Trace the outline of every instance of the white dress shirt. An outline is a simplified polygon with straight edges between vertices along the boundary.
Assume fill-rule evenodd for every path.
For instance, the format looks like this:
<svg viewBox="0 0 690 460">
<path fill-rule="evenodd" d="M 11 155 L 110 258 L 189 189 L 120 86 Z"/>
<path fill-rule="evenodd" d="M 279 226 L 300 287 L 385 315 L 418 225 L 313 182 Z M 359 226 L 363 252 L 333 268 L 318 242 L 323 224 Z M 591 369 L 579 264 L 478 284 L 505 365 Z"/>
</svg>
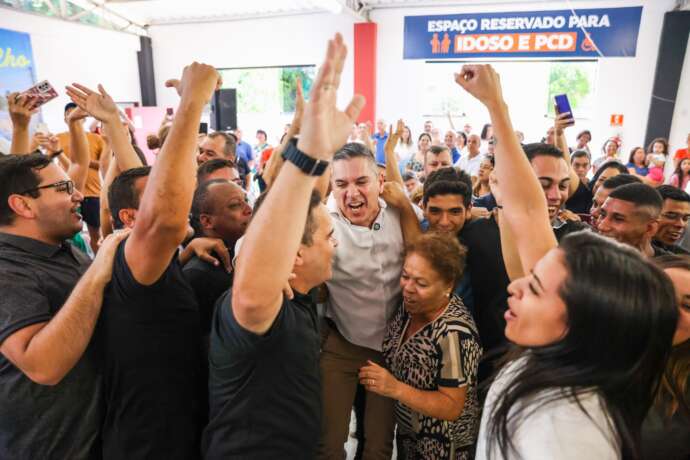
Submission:
<svg viewBox="0 0 690 460">
<path fill-rule="evenodd" d="M 458 161 L 455 166 L 459 167 L 465 172 L 471 176 L 477 176 L 480 168 L 481 163 L 485 156 L 484 154 L 480 153 L 471 159 L 467 151 Z"/>
<path fill-rule="evenodd" d="M 333 320 L 339 331 L 348 341 L 356 345 L 380 351 L 387 323 L 401 302 L 400 278 L 404 259 L 404 243 L 400 223 L 400 215 L 396 209 L 388 207 L 383 200 L 379 198 L 380 212 L 371 228 L 353 225 L 340 213 L 336 201 L 331 197 L 327 205 L 334 222 L 334 236 L 338 242 L 333 261 L 333 276 L 327 283 L 329 294 L 326 309 L 326 316 Z"/>
</svg>

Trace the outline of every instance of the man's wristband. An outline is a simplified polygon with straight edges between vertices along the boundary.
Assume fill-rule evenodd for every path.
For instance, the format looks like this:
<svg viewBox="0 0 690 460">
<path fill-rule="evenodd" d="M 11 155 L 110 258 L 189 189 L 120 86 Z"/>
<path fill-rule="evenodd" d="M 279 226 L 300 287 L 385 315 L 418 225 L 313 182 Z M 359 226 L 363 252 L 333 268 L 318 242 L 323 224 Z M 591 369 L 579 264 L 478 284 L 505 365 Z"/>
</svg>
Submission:
<svg viewBox="0 0 690 460">
<path fill-rule="evenodd" d="M 323 175 L 329 165 L 328 161 L 315 159 L 304 153 L 299 150 L 296 145 L 296 139 L 291 139 L 282 155 L 285 160 L 291 162 L 307 175 L 314 176 L 319 176 Z"/>
</svg>

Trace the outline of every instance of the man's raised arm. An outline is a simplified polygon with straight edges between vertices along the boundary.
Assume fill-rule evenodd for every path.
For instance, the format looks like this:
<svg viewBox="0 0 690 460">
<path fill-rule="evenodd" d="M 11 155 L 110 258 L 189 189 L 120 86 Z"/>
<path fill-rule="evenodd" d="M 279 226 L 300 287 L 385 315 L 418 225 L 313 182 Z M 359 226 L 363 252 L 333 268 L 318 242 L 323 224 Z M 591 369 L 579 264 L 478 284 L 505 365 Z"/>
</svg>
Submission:
<svg viewBox="0 0 690 460">
<path fill-rule="evenodd" d="M 495 158 L 496 164 L 494 172 L 501 189 L 503 211 L 501 216 L 514 231 L 515 242 L 525 273 L 529 273 L 534 266 L 551 248 L 556 247 L 557 243 L 549 221 L 546 201 L 538 180 L 514 133 L 507 106 L 503 99 L 500 78 L 490 65 L 465 65 L 460 73 L 455 75 L 456 82 L 486 106 L 489 112 L 497 141 Z M 528 227 L 530 232 L 524 232 Z"/>
<path fill-rule="evenodd" d="M 288 160 L 281 169 L 262 205 L 249 226 L 239 255 L 233 288 L 232 306 L 235 317 L 241 326 L 256 333 L 264 333 L 270 327 L 280 310 L 282 302 L 282 289 L 289 278 L 296 258 L 305 226 L 311 196 L 316 180 L 315 176 L 308 176 Z M 336 94 L 347 51 L 341 37 L 338 33 L 335 38 L 329 41 L 326 58 L 320 69 L 304 111 L 298 148 L 303 153 L 316 160 L 330 160 L 338 148 L 344 145 L 351 127 L 364 104 L 362 96 L 355 96 L 344 112 L 336 110 Z M 278 230 L 281 237 L 275 237 Z"/>
<path fill-rule="evenodd" d="M 194 158 L 197 152 L 197 134 L 202 111 L 210 99 L 219 82 L 219 74 L 213 67 L 195 62 L 184 69 L 181 80 L 175 84 L 181 99 L 172 127 L 152 169 L 141 199 L 133 231 L 125 246 L 125 257 L 136 280 L 143 285 L 151 284 L 158 280 L 168 266 L 175 251 L 186 235 L 188 227 L 188 217 L 196 181 Z"/>
</svg>

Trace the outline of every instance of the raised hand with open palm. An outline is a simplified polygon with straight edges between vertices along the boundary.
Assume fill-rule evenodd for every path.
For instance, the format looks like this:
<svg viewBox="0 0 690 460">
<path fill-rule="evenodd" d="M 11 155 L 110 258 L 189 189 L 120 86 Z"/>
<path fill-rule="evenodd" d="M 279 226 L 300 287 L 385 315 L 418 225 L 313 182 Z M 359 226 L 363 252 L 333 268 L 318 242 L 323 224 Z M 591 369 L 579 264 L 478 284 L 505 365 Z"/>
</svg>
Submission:
<svg viewBox="0 0 690 460">
<path fill-rule="evenodd" d="M 119 111 L 117 106 L 110 95 L 106 92 L 102 85 L 98 84 L 98 92 L 92 90 L 75 82 L 72 86 L 67 86 L 66 91 L 72 101 L 80 108 L 85 111 L 90 115 L 102 122 L 115 122 L 119 121 Z"/>
<path fill-rule="evenodd" d="M 364 97 L 356 94 L 343 112 L 336 108 L 336 97 L 347 52 L 347 49 L 340 34 L 336 34 L 335 38 L 329 41 L 326 58 L 311 89 L 310 98 L 305 107 L 301 125 L 301 133 L 297 148 L 313 157 L 325 160 L 330 160 L 337 149 L 344 145 L 355 121 L 365 103 Z"/>
</svg>

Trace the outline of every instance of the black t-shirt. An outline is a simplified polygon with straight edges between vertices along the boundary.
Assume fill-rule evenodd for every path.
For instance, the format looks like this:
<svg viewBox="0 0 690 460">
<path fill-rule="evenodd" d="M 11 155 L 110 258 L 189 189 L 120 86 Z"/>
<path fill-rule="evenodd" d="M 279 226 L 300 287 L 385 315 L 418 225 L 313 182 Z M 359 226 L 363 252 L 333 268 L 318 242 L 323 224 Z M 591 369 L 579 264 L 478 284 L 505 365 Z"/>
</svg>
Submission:
<svg viewBox="0 0 690 460">
<path fill-rule="evenodd" d="M 577 189 L 568 199 L 565 204 L 565 208 L 577 214 L 589 214 L 592 204 L 593 196 L 592 192 L 587 185 L 586 186 L 581 180 Z"/>
<path fill-rule="evenodd" d="M 101 378 L 97 351 L 93 339 L 81 358 L 57 385 L 49 386 L 36 384 L 0 353 L 0 459 L 99 459 L 101 454 L 100 429 L 103 417 Z M 79 279 L 90 263 L 89 258 L 69 243 L 57 247 L 29 238 L 0 233 L 0 344 L 16 332 L 30 325 L 50 321 L 63 306 Z"/>
<path fill-rule="evenodd" d="M 316 307 L 310 297 L 296 293 L 293 300 L 285 299 L 271 328 L 262 336 L 248 331 L 238 324 L 232 311 L 230 290 L 218 302 L 212 327 L 209 365 L 210 421 L 205 431 L 202 444 L 207 459 L 241 458 L 246 459 L 306 459 L 314 457 L 321 430 L 321 405 L 319 359 L 320 337 Z"/>
<path fill-rule="evenodd" d="M 461 241 L 465 244 L 468 250 L 466 264 L 466 268 L 470 275 L 475 307 L 474 317 L 484 351 L 483 361 L 480 365 L 480 380 L 483 380 L 493 372 L 493 365 L 506 349 L 508 343 L 504 333 L 506 324 L 504 316 L 507 306 L 507 288 L 510 282 L 505 267 L 501 250 L 500 233 L 498 224 L 493 215 L 491 217 L 478 219 L 465 226 L 460 234 Z M 585 223 L 568 221 L 553 231 L 559 241 L 567 234 L 589 228 Z"/>
<path fill-rule="evenodd" d="M 119 246 L 115 258 L 112 280 L 106 289 L 104 303 L 99 322 L 99 337 L 102 341 L 106 414 L 103 430 L 103 459 L 194 459 L 200 456 L 199 442 L 204 410 L 204 384 L 202 380 L 198 309 L 193 291 L 184 278 L 176 253 L 162 277 L 152 285 L 144 286 L 136 281 L 125 259 L 125 240 Z"/>
<path fill-rule="evenodd" d="M 644 421 L 641 434 L 641 451 L 643 460 L 686 460 L 690 459 L 690 417 L 686 416 L 679 411 L 669 418 L 657 408 L 653 406 Z"/>
<path fill-rule="evenodd" d="M 504 265 L 501 249 L 499 227 L 493 215 L 489 218 L 482 218 L 472 221 L 469 225 L 465 225 L 460 234 L 460 239 L 466 246 L 468 250 L 466 264 L 466 268 L 470 275 L 475 307 L 474 319 L 478 329 L 485 356 L 504 348 L 507 343 L 504 331 L 506 323 L 504 317 L 507 306 L 507 287 L 510 282 Z"/>
<path fill-rule="evenodd" d="M 195 256 L 183 267 L 183 273 L 189 284 L 193 290 L 198 304 L 200 321 L 201 335 L 206 336 L 209 334 L 215 305 L 219 297 L 226 291 L 232 287 L 233 276 L 226 271 L 225 267 L 221 263 L 217 266 L 202 260 Z"/>
</svg>

